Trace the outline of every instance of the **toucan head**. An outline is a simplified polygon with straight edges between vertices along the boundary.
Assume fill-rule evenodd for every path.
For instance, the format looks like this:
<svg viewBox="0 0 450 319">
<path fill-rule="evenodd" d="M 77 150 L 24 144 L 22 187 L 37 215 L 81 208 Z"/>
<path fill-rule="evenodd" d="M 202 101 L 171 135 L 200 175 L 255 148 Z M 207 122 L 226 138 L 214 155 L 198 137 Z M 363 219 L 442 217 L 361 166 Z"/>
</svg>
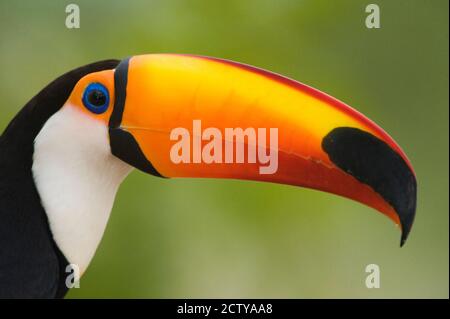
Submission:
<svg viewBox="0 0 450 319">
<path fill-rule="evenodd" d="M 225 178 L 271 182 L 311 188 L 343 196 L 372 207 L 390 218 L 402 230 L 401 245 L 405 242 L 413 223 L 416 207 L 416 178 L 410 162 L 403 151 L 389 135 L 373 122 L 342 102 L 313 88 L 282 76 L 257 68 L 231 61 L 202 56 L 171 54 L 150 54 L 130 57 L 111 67 L 86 74 L 79 78 L 64 103 L 45 124 L 36 139 L 33 171 L 44 206 L 48 212 L 54 207 L 62 208 L 68 203 L 57 205 L 63 196 L 55 196 L 55 188 L 63 192 L 64 186 L 86 188 L 84 198 L 95 201 L 109 199 L 111 203 L 105 210 L 110 210 L 117 186 L 133 167 L 150 174 L 166 178 L 186 177 Z M 70 228 L 56 229 L 57 220 L 63 218 L 55 211 L 49 219 L 54 233 L 71 232 Z M 91 167 L 64 181 L 51 182 L 73 170 L 87 166 Z M 73 197 L 73 207 L 80 204 L 80 197 Z M 92 225 L 104 224 L 103 219 L 93 220 Z M 87 214 L 85 210 L 79 209 L 79 214 Z M 58 245 L 65 246 L 63 239 Z"/>
</svg>

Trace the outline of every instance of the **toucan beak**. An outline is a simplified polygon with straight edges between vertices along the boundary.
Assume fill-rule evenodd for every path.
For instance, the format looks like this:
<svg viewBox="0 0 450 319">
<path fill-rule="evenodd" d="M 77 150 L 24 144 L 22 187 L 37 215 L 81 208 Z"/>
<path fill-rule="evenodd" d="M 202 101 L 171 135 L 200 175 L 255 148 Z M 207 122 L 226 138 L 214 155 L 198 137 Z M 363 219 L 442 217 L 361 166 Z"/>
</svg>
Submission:
<svg viewBox="0 0 450 319">
<path fill-rule="evenodd" d="M 121 62 L 115 71 L 115 101 L 110 123 L 111 146 L 113 154 L 137 168 L 154 175 L 165 177 L 194 177 L 227 178 L 262 181 L 302 186 L 341 195 L 372 207 L 391 218 L 402 229 L 401 246 L 405 242 L 413 223 L 416 206 L 416 179 L 412 167 L 405 154 L 392 138 L 373 122 L 345 104 L 319 91 L 293 80 L 250 66 L 209 57 L 169 54 L 133 56 Z"/>
</svg>

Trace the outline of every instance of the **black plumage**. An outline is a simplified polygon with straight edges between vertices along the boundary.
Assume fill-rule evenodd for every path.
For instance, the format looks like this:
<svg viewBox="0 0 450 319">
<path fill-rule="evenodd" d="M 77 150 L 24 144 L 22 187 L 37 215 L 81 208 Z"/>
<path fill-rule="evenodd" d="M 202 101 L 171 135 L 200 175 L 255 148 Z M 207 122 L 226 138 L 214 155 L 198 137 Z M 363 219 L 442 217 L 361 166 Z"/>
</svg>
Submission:
<svg viewBox="0 0 450 319">
<path fill-rule="evenodd" d="M 90 73 L 108 69 L 114 69 L 120 61 L 114 60 L 106 60 L 81 67 L 67 73 L 55 80 L 29 101 L 11 122 L 0 137 L 0 298 L 62 298 L 67 291 L 65 283 L 66 274 L 65 269 L 68 262 L 56 245 L 51 234 L 46 214 L 43 207 L 33 178 L 32 167 L 34 148 L 34 140 L 48 119 L 61 108 L 68 98 L 76 83 L 84 76 Z"/>
</svg>

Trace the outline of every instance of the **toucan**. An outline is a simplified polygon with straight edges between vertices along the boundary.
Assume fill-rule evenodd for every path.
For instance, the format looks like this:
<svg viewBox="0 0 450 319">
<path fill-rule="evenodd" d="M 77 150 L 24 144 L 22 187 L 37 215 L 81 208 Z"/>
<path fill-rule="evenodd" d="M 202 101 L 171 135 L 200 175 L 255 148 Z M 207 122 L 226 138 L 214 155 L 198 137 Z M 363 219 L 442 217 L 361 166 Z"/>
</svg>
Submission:
<svg viewBox="0 0 450 319">
<path fill-rule="evenodd" d="M 374 208 L 388 217 L 401 228 L 401 245 L 405 243 L 412 226 L 416 209 L 416 177 L 410 161 L 396 142 L 379 126 L 348 105 L 316 89 L 286 77 L 252 66 L 218 58 L 186 54 L 148 54 L 128 57 L 122 60 L 105 60 L 74 69 L 53 81 L 28 102 L 13 119 L 0 137 L 0 297 L 15 298 L 63 298 L 68 291 L 66 270 L 68 265 L 77 265 L 81 274 L 85 272 L 103 235 L 119 185 L 133 169 L 163 178 L 187 177 L 239 179 L 277 183 L 310 188 L 342 196 Z M 261 173 L 261 164 L 256 161 L 226 161 L 212 154 L 212 160 L 174 161 L 170 155 L 176 142 L 171 136 L 174 129 L 181 128 L 192 134 L 194 121 L 201 121 L 202 125 L 223 133 L 228 128 L 277 129 L 276 147 L 255 141 L 250 135 L 230 140 L 223 135 L 216 147 L 225 144 L 255 146 L 259 152 L 276 151 L 278 165 L 271 172 Z M 206 136 L 206 140 L 192 141 L 204 146 L 212 136 Z"/>
</svg>

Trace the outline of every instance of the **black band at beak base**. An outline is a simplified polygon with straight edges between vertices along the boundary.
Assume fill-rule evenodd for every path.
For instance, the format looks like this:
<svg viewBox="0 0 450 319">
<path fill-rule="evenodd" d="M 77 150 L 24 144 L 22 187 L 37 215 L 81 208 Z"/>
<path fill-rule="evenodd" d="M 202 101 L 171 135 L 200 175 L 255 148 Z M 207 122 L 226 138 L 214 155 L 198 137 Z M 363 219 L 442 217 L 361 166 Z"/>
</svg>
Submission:
<svg viewBox="0 0 450 319">
<path fill-rule="evenodd" d="M 134 138 L 131 133 L 128 132 L 121 129 L 109 129 L 111 151 L 113 155 L 119 158 L 130 165 L 146 173 L 159 177 L 163 177 L 154 167 L 147 159 Z"/>
<path fill-rule="evenodd" d="M 110 146 L 112 154 L 119 158 L 130 165 L 140 170 L 158 177 L 163 177 L 146 158 L 139 145 L 131 133 L 125 131 L 120 128 L 124 111 L 127 92 L 129 62 L 130 58 L 126 58 L 119 63 L 115 70 L 114 77 L 115 95 L 114 108 L 111 115 L 109 123 Z"/>
<path fill-rule="evenodd" d="M 122 120 L 126 97 L 126 91 L 128 80 L 128 74 L 129 62 L 130 58 L 126 58 L 121 61 L 117 66 L 115 70 L 114 76 L 115 96 L 114 106 L 113 111 L 110 118 L 109 125 L 110 128 L 116 128 L 120 127 Z"/>
</svg>

